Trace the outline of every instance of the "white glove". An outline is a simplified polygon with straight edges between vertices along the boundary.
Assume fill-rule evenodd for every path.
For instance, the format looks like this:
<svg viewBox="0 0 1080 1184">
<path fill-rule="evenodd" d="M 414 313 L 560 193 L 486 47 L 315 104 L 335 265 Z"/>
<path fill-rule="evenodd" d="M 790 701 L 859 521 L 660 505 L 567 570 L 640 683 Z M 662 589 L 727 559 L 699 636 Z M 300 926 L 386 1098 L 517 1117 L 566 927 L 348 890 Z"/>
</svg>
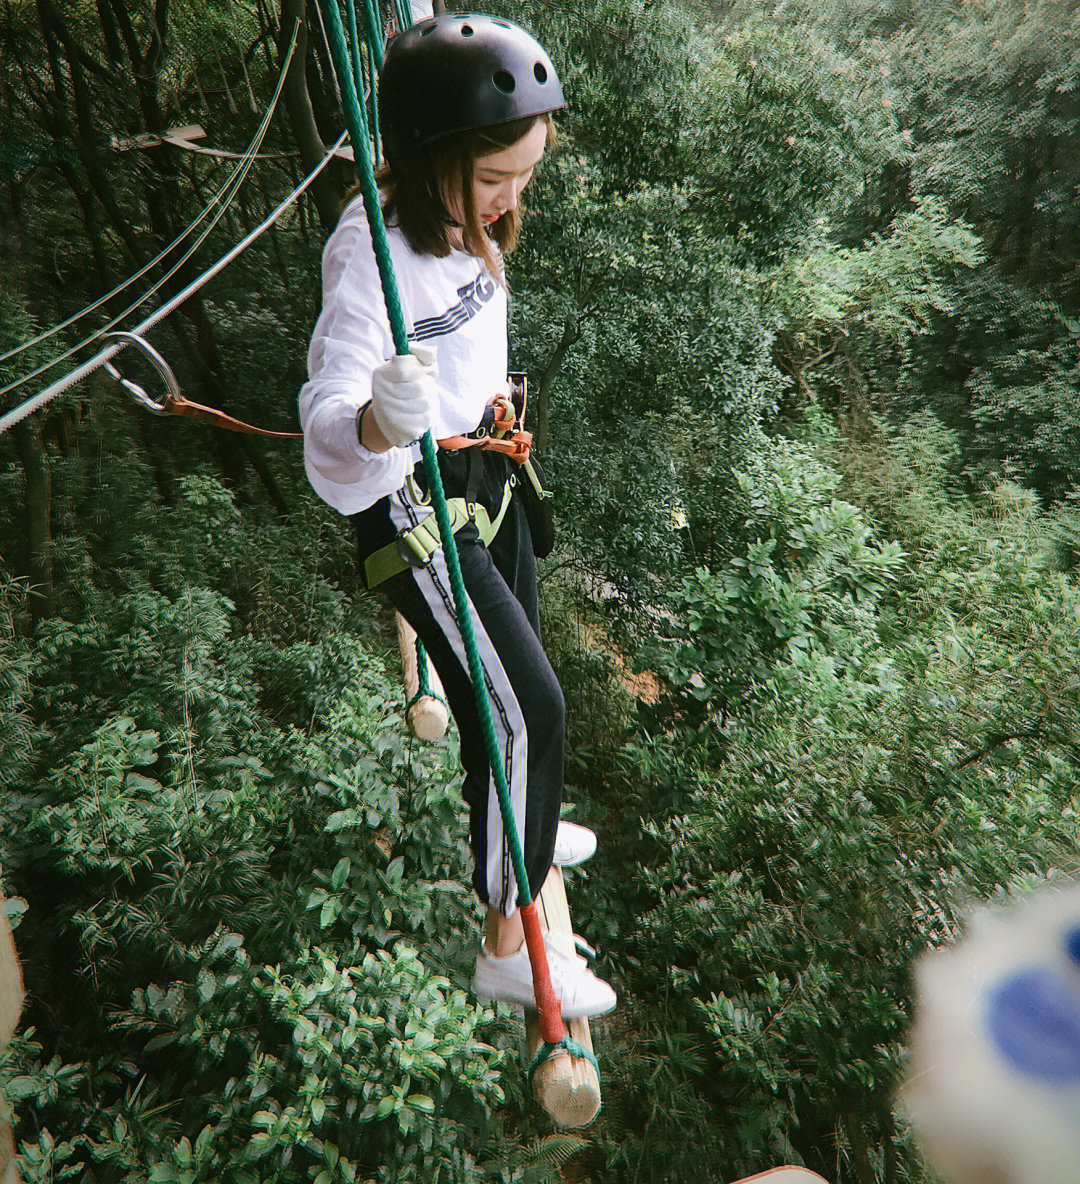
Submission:
<svg viewBox="0 0 1080 1184">
<path fill-rule="evenodd" d="M 438 401 L 437 372 L 434 349 L 415 345 L 409 355 L 397 355 L 373 369 L 371 409 L 376 425 L 392 447 L 403 447 L 420 437 L 434 425 Z"/>
</svg>

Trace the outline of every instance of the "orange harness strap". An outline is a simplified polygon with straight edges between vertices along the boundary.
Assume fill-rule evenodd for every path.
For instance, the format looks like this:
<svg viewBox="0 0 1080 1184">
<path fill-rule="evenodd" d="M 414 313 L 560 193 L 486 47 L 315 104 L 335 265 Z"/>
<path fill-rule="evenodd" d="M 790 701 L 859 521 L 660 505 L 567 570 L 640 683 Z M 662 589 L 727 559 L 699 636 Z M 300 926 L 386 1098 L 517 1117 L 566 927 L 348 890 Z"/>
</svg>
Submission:
<svg viewBox="0 0 1080 1184">
<path fill-rule="evenodd" d="M 500 395 L 493 399 L 491 405 L 494 410 L 494 419 L 490 428 L 481 427 L 476 433 L 469 435 L 458 435 L 437 440 L 439 447 L 449 451 L 478 447 L 483 450 L 496 451 L 508 456 L 518 464 L 523 465 L 529 460 L 532 442 L 532 433 L 525 431 L 515 431 L 517 416 L 513 403 L 505 396 Z"/>
</svg>

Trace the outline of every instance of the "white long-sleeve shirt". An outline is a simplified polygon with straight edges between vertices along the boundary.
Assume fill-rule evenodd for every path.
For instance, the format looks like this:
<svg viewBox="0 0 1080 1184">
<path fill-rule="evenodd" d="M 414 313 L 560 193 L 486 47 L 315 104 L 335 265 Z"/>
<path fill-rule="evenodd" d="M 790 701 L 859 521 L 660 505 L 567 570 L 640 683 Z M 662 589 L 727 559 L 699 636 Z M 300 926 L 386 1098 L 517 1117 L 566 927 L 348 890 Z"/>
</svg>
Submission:
<svg viewBox="0 0 1080 1184">
<path fill-rule="evenodd" d="M 356 428 L 358 411 L 371 399 L 371 371 L 395 353 L 369 227 L 360 197 L 347 206 L 324 250 L 322 262 L 323 303 L 308 352 L 308 379 L 298 395 L 307 474 L 318 495 L 343 515 L 358 513 L 399 488 L 420 458 L 419 445 L 374 454 L 359 441 Z M 507 367 L 506 294 L 477 258 L 459 249 L 442 258 L 414 253 L 397 227 L 389 226 L 388 239 L 410 340 L 435 349 L 440 397 L 434 433 L 437 438 L 470 432 L 478 426 L 485 407 L 496 394 L 505 392 Z"/>
</svg>

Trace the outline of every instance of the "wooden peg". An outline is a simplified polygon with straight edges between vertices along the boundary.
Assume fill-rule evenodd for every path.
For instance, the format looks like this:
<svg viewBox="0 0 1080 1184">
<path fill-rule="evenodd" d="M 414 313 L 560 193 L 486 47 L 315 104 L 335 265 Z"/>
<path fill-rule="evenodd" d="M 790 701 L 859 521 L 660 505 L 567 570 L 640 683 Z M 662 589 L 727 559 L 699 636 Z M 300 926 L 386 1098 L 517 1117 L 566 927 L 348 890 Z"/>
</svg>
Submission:
<svg viewBox="0 0 1080 1184">
<path fill-rule="evenodd" d="M 430 661 L 426 656 L 428 678 L 433 694 L 416 698 L 419 690 L 419 671 L 416 646 L 416 633 L 400 613 L 395 613 L 399 646 L 402 662 L 407 702 L 411 704 L 407 711 L 407 724 L 414 735 L 423 740 L 430 741 L 442 738 L 448 726 L 449 716 L 442 685 Z"/>
<path fill-rule="evenodd" d="M 23 986 L 20 968 L 10 927 L 2 907 L 3 898 L 0 894 L 0 1050 L 9 1041 L 16 1028 L 23 1000 Z M 20 1178 L 16 1170 L 14 1146 L 8 1117 L 0 1102 L 0 1184 L 19 1184 Z"/>
<path fill-rule="evenodd" d="M 560 1053 L 548 1058 L 533 1074 L 533 1091 L 537 1101 L 559 1127 L 565 1129 L 578 1129 L 591 1123 L 601 1108 L 600 1082 L 596 1069 L 589 1060 Z M 542 926 L 571 937 L 573 933 L 561 868 L 552 865 L 537 901 Z M 526 1048 L 530 1065 L 542 1045 L 537 1013 L 526 1011 Z M 593 1048 L 588 1019 L 576 1019 L 564 1023 L 564 1031 L 575 1041 L 591 1052 Z"/>
</svg>

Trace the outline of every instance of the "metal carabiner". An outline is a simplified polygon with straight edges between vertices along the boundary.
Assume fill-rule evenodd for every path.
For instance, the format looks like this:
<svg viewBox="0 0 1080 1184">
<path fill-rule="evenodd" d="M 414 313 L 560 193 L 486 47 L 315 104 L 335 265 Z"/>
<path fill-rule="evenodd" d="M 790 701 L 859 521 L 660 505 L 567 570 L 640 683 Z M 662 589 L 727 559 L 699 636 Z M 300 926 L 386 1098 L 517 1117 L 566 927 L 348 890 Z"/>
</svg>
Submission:
<svg viewBox="0 0 1080 1184">
<path fill-rule="evenodd" d="M 169 415 L 171 405 L 183 401 L 182 393 L 177 379 L 172 369 L 160 353 L 138 334 L 122 331 L 114 331 L 105 335 L 103 340 L 116 339 L 139 349 L 148 358 L 163 380 L 167 389 L 166 399 L 160 403 L 154 401 L 140 384 L 122 375 L 109 359 L 103 363 L 104 369 L 129 395 L 136 402 L 154 415 Z"/>
</svg>

